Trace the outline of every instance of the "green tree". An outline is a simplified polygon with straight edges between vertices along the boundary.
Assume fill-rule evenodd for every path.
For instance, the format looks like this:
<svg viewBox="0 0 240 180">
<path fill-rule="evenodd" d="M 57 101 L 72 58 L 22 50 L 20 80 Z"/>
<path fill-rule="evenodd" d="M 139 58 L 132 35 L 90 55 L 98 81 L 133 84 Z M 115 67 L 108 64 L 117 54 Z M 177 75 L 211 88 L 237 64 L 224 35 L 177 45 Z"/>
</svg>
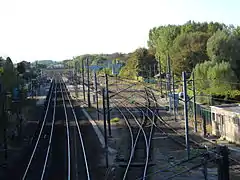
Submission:
<svg viewBox="0 0 240 180">
<path fill-rule="evenodd" d="M 191 72 L 193 68 L 194 68 L 196 64 L 201 63 L 208 59 L 208 57 L 206 51 L 206 43 L 209 37 L 210 36 L 206 33 L 200 32 L 192 32 L 188 33 L 184 33 L 180 35 L 175 39 L 173 47 L 171 51 L 171 57 L 173 70 L 177 75 L 181 75 L 181 71 L 186 71 Z"/>
<path fill-rule="evenodd" d="M 19 74 L 24 74 L 26 70 L 26 68 L 24 62 L 21 62 L 17 64 L 17 70 Z"/>
<path fill-rule="evenodd" d="M 222 95 L 227 97 L 232 96 L 231 91 L 233 91 L 237 89 L 236 85 L 230 82 L 236 82 L 237 78 L 234 71 L 231 68 L 231 66 L 229 62 L 223 62 L 217 63 L 219 62 L 206 61 L 206 62 L 198 64 L 196 66 L 193 71 L 195 76 L 195 84 L 197 92 L 199 95 L 201 91 L 202 92 L 206 94 L 217 95 Z"/>
<path fill-rule="evenodd" d="M 208 40 L 207 45 L 207 51 L 208 55 L 212 61 L 217 62 L 219 62 L 218 63 L 223 61 L 228 62 L 230 63 L 231 67 L 235 72 L 239 80 L 240 78 L 240 58 L 239 60 L 240 54 L 240 50 L 239 52 L 240 46 L 240 41 L 238 35 L 234 35 L 234 33 L 231 33 L 227 31 L 218 31 Z"/>
<path fill-rule="evenodd" d="M 209 68 L 207 76 L 210 81 L 210 85 L 209 90 L 212 94 L 219 95 L 231 96 L 231 91 L 236 89 L 236 86 L 230 82 L 236 82 L 237 80 L 237 78 L 234 72 L 231 67 L 230 63 L 228 62 L 220 62 L 222 63 L 217 63 L 212 67 Z"/>
<path fill-rule="evenodd" d="M 4 72 L 2 76 L 3 86 L 3 88 L 7 91 L 12 92 L 13 88 L 17 85 L 17 79 L 16 72 L 13 65 L 12 61 L 8 56 L 4 64 L 3 69 L 4 67 Z"/>
<path fill-rule="evenodd" d="M 154 63 L 156 67 L 157 62 L 155 59 L 155 58 L 154 54 L 152 54 L 145 48 L 138 48 L 132 53 L 127 61 L 127 62 L 126 66 L 123 67 L 120 72 L 120 76 L 122 76 L 131 78 L 135 78 L 138 76 L 146 77 L 150 76 L 148 75 L 153 76 L 153 70 L 151 75 L 150 73 L 149 75 L 149 70 L 154 68 Z"/>
</svg>

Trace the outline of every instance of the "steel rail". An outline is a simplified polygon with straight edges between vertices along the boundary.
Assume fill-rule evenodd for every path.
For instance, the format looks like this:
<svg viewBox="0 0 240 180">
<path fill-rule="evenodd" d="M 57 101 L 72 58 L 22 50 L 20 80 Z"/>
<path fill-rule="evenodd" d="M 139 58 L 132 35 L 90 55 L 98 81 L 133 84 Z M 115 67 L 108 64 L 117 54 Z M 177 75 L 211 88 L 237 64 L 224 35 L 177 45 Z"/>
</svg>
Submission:
<svg viewBox="0 0 240 180">
<path fill-rule="evenodd" d="M 231 157 L 229 157 L 230 160 L 238 164 L 240 164 L 240 161 L 236 160 Z M 158 103 L 155 97 L 154 97 L 149 99 L 152 99 L 150 100 L 156 103 L 158 105 L 160 105 L 159 102 Z M 190 140 L 197 145 L 201 146 L 203 145 L 201 145 L 197 142 L 193 140 Z M 154 89 L 149 88 L 149 92 L 150 90 L 152 94 L 154 94 L 153 91 Z M 212 141 L 211 143 L 214 145 L 215 145 Z M 164 121 L 163 118 L 162 120 Z"/>
<path fill-rule="evenodd" d="M 132 129 L 130 124 L 128 120 L 122 111 L 116 104 L 117 103 L 112 103 L 114 104 L 116 109 L 121 113 L 128 127 L 130 133 L 131 139 L 131 151 L 127 166 L 124 173 L 123 180 L 125 180 L 127 176 L 128 171 L 133 157 L 134 156 L 135 148 L 137 144 L 140 133 L 142 130 L 140 127 L 137 133 L 137 135 L 134 141 Z M 131 113 L 131 115 L 134 119 L 136 122 L 137 120 L 134 114 Z M 142 126 L 145 120 L 143 120 L 143 122 L 141 126 Z"/>
<path fill-rule="evenodd" d="M 150 135 L 152 135 L 152 131 L 154 126 L 154 119 L 155 117 L 153 112 L 152 111 L 153 116 L 153 120 L 150 118 L 148 114 L 144 112 L 141 108 L 137 107 L 143 114 L 146 114 L 146 116 L 151 122 L 152 120 L 152 123 Z M 142 177 L 143 178 L 137 178 L 140 179 L 145 179 L 150 175 L 145 173 Z M 149 137 L 149 146 L 150 148 L 151 138 L 151 137 Z M 162 130 L 158 128 L 160 130 L 165 134 L 168 136 L 167 133 Z M 199 157 L 199 155 L 198 155 L 195 157 L 193 158 Z M 148 97 L 150 96 L 146 93 Z M 144 167 L 147 168 L 147 166 Z M 170 168 L 172 168 L 171 165 Z M 161 169 L 160 172 L 162 172 Z M 145 171 L 146 173 L 146 170 Z"/>
<path fill-rule="evenodd" d="M 154 126 L 163 133 L 175 142 L 183 146 L 183 147 L 187 147 L 185 145 L 185 143 L 183 143 L 174 139 L 175 138 L 169 137 L 171 136 L 167 133 L 154 123 Z M 190 139 L 191 142 L 201 148 L 203 148 L 207 150 L 207 151 L 213 153 L 217 153 L 214 151 L 215 147 L 211 148 L 213 149 L 211 150 L 200 144 L 195 141 L 194 141 Z M 179 133 L 173 129 L 172 129 L 171 125 L 170 127 L 166 126 L 169 125 L 166 123 L 166 125 L 164 123 L 164 122 L 163 123 L 163 125 L 165 125 L 166 128 L 167 127 L 171 130 L 176 134 L 182 137 L 183 135 Z M 160 121 L 161 123 L 161 120 L 158 118 L 161 118 L 161 116 L 160 116 L 155 112 L 154 112 L 150 109 L 148 107 L 144 106 L 144 107 L 149 109 L 152 113 L 152 114 L 156 116 Z M 151 118 L 144 112 L 145 113 L 147 118 L 151 121 Z M 140 107 L 136 106 L 136 108 L 143 112 Z M 128 102 L 130 102 L 126 99 L 123 99 Z M 140 104 L 144 105 L 141 103 L 137 103 L 135 104 Z M 165 121 L 163 119 L 162 121 L 163 121 Z"/>
<path fill-rule="evenodd" d="M 44 117 L 40 131 L 35 145 L 30 158 L 27 166 L 25 170 L 24 174 L 22 178 L 22 180 L 25 180 L 31 164 L 34 156 L 35 156 L 36 150 L 39 143 L 40 138 L 42 134 L 43 129 L 46 123 L 46 119 L 48 112 L 50 104 L 52 97 L 53 87 L 51 87 L 51 90 L 50 95 L 48 100 L 47 109 L 46 109 Z M 54 85 L 55 87 L 55 81 L 53 80 L 51 85 L 53 86 Z"/>
<path fill-rule="evenodd" d="M 120 112 L 124 119 L 128 127 L 131 139 L 131 149 L 133 149 L 134 144 L 133 140 L 134 142 L 133 138 L 134 140 L 133 135 L 133 133 L 129 122 L 127 118 L 119 107 L 114 103 L 112 104 L 114 104 L 116 109 Z"/>
<path fill-rule="evenodd" d="M 122 107 L 123 105 L 124 107 L 132 116 L 142 132 L 144 137 L 146 149 L 145 148 L 146 152 L 146 156 L 145 165 L 146 167 L 147 162 L 148 164 L 149 150 L 148 152 L 149 146 L 147 136 L 144 129 L 142 125 L 144 124 L 141 124 L 140 124 L 136 117 L 126 106 L 121 103 Z M 130 165 L 134 154 L 131 154 L 128 164 L 128 169 Z M 145 168 L 144 169 L 144 170 L 143 174 L 147 173 L 145 172 Z M 126 177 L 126 175 L 124 175 L 124 180 Z M 119 102 L 121 101 L 114 99 Z M 133 153 L 135 151 L 135 147 L 134 149 Z M 137 141 L 134 142 L 137 143 Z M 142 122 L 144 123 L 144 121 Z"/>
<path fill-rule="evenodd" d="M 146 160 L 145 167 L 143 177 L 144 177 L 143 180 L 145 180 L 145 178 L 147 171 L 149 159 L 149 156 L 151 145 L 152 136 L 154 127 L 155 120 L 155 116 L 153 114 L 153 118 L 151 122 L 153 122 L 151 124 L 150 135 L 149 133 L 148 143 L 148 147 L 147 152 L 148 150 L 148 157 L 147 155 Z M 149 96 L 146 90 L 146 96 L 149 97 Z"/>
<path fill-rule="evenodd" d="M 177 131 L 167 123 L 165 121 L 162 117 L 157 114 L 159 113 L 154 112 L 149 108 L 142 103 L 138 102 L 133 103 L 136 105 L 137 104 L 144 105 L 142 106 L 146 108 L 156 116 L 158 120 L 168 128 L 174 132 L 176 134 L 180 136 L 184 136 L 182 134 Z M 200 147 L 204 147 L 204 146 L 195 141 L 191 139 L 189 139 L 190 141 L 191 142 L 196 145 Z M 125 101 L 128 101 L 127 97 L 125 97 L 119 94 L 116 95 L 119 96 L 125 99 Z M 145 99 L 147 98 L 143 95 L 138 94 L 140 93 L 133 93 L 133 95 L 136 94 L 144 98 Z M 151 90 L 153 89 L 145 85 L 143 85 L 146 89 Z M 159 130 L 160 130 L 160 126 L 159 128 L 154 122 L 154 126 Z M 184 146 L 186 145 L 181 142 L 177 142 L 183 146 Z M 133 84 L 135 83 L 129 82 L 129 84 Z M 153 102 L 155 100 L 151 98 L 150 98 Z M 177 141 L 172 138 L 170 139 L 174 140 L 175 142 Z M 156 104 L 160 105 L 157 101 Z M 119 79 L 123 81 L 125 80 L 121 79 Z M 163 130 L 160 131 L 164 132 Z"/>
<path fill-rule="evenodd" d="M 74 108 L 73 108 L 71 100 L 70 100 L 66 86 L 66 84 L 64 84 L 64 88 L 66 92 L 67 96 L 67 98 L 69 102 L 72 112 L 74 116 L 75 124 L 76 124 L 79 136 L 79 137 L 81 144 L 84 158 L 84 162 L 86 170 L 87 179 L 90 180 L 90 178 L 91 180 L 88 166 L 88 162 L 87 158 L 84 144 L 81 131 L 80 128 L 76 115 Z"/>
<path fill-rule="evenodd" d="M 182 134 L 177 131 L 167 123 L 166 123 L 164 119 L 160 116 L 159 115 L 158 113 L 151 111 L 153 110 L 149 108 L 142 103 L 138 102 L 134 101 L 136 102 L 133 104 L 137 105 L 137 104 L 141 105 L 146 108 L 156 116 L 157 118 L 163 125 L 171 130 L 176 134 L 180 136 L 184 136 Z M 200 147 L 204 147 L 202 145 L 195 141 L 191 139 L 189 139 L 190 141 L 191 142 L 196 145 Z M 126 97 L 122 96 L 120 97 L 122 97 L 126 100 L 124 101 L 128 101 L 128 99 Z M 154 126 L 157 128 L 161 128 L 159 127 L 158 127 L 154 122 Z M 120 96 L 119 94 L 118 96 Z"/>
<path fill-rule="evenodd" d="M 140 108 L 139 108 L 143 115 L 143 117 L 147 117 L 151 122 L 151 127 L 148 139 L 148 147 L 146 149 L 148 155 L 146 157 L 146 162 L 144 168 L 144 172 L 143 177 L 147 176 L 146 175 L 147 170 L 148 166 L 149 158 L 151 143 L 153 131 L 154 127 L 155 117 L 153 114 L 153 119 L 150 118 L 148 114 L 147 114 Z M 146 90 L 146 95 L 148 99 L 149 95 Z"/>
<path fill-rule="evenodd" d="M 148 140 L 147 139 L 146 135 L 142 127 L 142 124 L 140 128 L 141 128 L 144 135 L 145 140 L 146 144 L 146 159 L 144 169 L 143 176 L 145 177 L 147 170 L 149 158 L 150 145 L 151 145 L 152 134 L 154 126 L 154 121 L 153 119 L 151 126 L 151 128 Z M 126 169 L 123 179 L 125 179 L 127 174 L 127 172 L 131 163 L 132 158 L 134 153 L 134 149 L 136 148 L 132 149 L 129 162 Z M 125 107 L 130 113 L 131 114 L 134 116 L 132 112 L 125 106 Z M 134 145 L 136 146 L 137 140 L 136 140 Z M 120 94 L 118 93 L 114 94 L 116 95 Z M 137 124 L 139 125 L 139 121 Z M 139 137 L 140 132 L 138 135 Z M 145 121 L 144 119 L 143 123 Z M 133 85 L 135 85 L 134 83 Z M 121 92 L 120 90 L 119 92 Z M 145 117 L 144 115 L 143 117 Z"/>
<path fill-rule="evenodd" d="M 55 120 L 56 107 L 57 95 L 57 84 L 55 87 L 55 96 L 54 100 L 53 113 L 51 126 L 50 135 L 48 143 L 47 151 L 45 159 L 43 168 L 41 176 L 41 180 L 45 179 L 44 178 L 45 173 L 46 171 L 46 167 L 48 162 L 50 149 L 52 144 L 53 130 L 54 130 Z"/>
<path fill-rule="evenodd" d="M 174 133 L 179 135 L 182 136 L 182 134 L 180 134 L 168 124 L 164 121 L 162 117 L 157 114 L 159 113 L 154 112 L 149 108 L 143 104 L 141 103 L 134 103 L 137 104 L 141 104 L 146 108 L 152 112 L 154 118 L 156 116 L 159 121 L 163 123 L 165 127 L 167 127 L 174 132 Z M 185 147 L 185 143 L 183 143 L 174 139 L 167 134 L 169 133 L 167 133 L 159 127 L 156 125 L 154 121 L 152 121 L 152 126 L 153 124 L 152 128 L 154 126 L 159 130 L 166 135 L 171 139 L 184 147 Z M 152 95 L 153 96 L 154 96 L 153 98 L 148 96 L 147 99 L 145 96 L 141 95 L 138 92 L 138 96 L 139 95 L 145 99 L 147 100 L 148 98 L 148 100 L 151 99 L 154 103 L 155 101 L 155 106 L 159 105 L 158 101 L 157 103 L 156 101 L 156 97 L 155 99 L 154 93 L 153 93 L 151 88 L 144 86 L 145 88 L 146 89 L 150 91 Z M 189 140 L 199 147 L 203 147 L 203 146 L 196 142 L 197 141 L 191 140 Z M 151 120 L 151 118 L 144 112 L 148 118 L 149 119 Z M 127 97 L 123 97 L 125 98 L 126 99 L 124 100 L 129 102 L 126 98 Z M 143 112 L 141 109 L 142 108 L 136 107 L 139 109 Z M 122 97 L 124 96 L 119 95 L 117 95 Z M 134 83 L 129 83 L 132 84 Z M 143 177 L 145 177 L 144 175 Z"/>
<path fill-rule="evenodd" d="M 124 173 L 123 180 L 125 180 L 127 176 L 127 172 L 128 173 L 131 162 L 134 155 L 136 146 L 139 138 L 140 132 L 142 131 L 140 127 L 137 133 L 137 135 L 135 139 L 136 140 L 134 140 L 132 132 L 132 129 L 129 123 L 127 119 L 125 119 L 126 118 L 124 114 L 120 109 L 120 107 L 119 109 L 115 103 L 114 103 L 116 108 L 117 108 L 120 113 L 124 116 L 125 121 L 128 122 L 127 124 L 128 124 L 131 134 L 131 142 L 132 148 L 131 146 L 131 151 L 128 162 L 127 166 Z M 135 119 L 137 118 L 133 115 L 130 115 Z M 142 126 L 145 120 L 144 118 L 142 124 Z"/>
<path fill-rule="evenodd" d="M 160 122 L 162 122 L 164 126 L 170 128 L 170 130 L 171 130 L 176 134 L 180 136 L 184 136 L 182 135 L 176 131 L 177 130 L 172 129 L 172 127 L 167 124 L 169 123 L 167 123 L 162 119 L 161 118 L 163 117 L 159 116 L 156 112 L 154 112 L 149 108 L 145 106 L 144 107 L 150 110 L 153 114 L 154 115 L 158 118 Z M 164 133 L 171 139 L 175 142 L 183 146 L 184 147 L 186 147 L 185 144 L 177 140 L 176 140 L 168 135 L 168 134 L 155 124 L 153 125 L 159 130 Z M 215 147 L 214 147 L 211 149 L 209 149 L 202 145 L 198 143 L 197 142 L 190 139 L 191 142 L 201 148 L 203 148 L 207 150 L 207 151 L 213 153 L 217 153 L 213 150 L 215 150 Z M 141 103 L 134 103 L 136 104 L 140 104 L 144 105 Z M 125 101 L 129 102 L 126 98 Z M 140 107 L 136 107 L 139 109 L 140 109 Z M 198 153 L 201 154 L 201 152 Z M 150 117 L 149 119 L 151 120 Z"/>
<path fill-rule="evenodd" d="M 60 87 L 63 104 L 65 117 L 66 130 L 67 136 L 67 154 L 68 158 L 67 163 L 68 161 L 67 168 L 68 166 L 67 171 L 67 176 L 68 174 L 67 179 L 70 180 L 71 178 L 71 157 L 70 144 L 70 140 L 69 125 L 68 117 L 66 108 L 65 99 L 63 95 L 63 90 L 62 86 L 63 82 L 60 81 Z"/>
</svg>

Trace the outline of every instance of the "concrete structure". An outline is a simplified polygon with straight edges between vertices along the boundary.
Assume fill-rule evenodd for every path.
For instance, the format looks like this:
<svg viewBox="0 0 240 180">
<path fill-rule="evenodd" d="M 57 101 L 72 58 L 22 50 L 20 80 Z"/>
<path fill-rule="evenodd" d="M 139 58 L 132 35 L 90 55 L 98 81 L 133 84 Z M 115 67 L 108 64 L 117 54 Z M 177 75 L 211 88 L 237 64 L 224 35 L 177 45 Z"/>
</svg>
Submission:
<svg viewBox="0 0 240 180">
<path fill-rule="evenodd" d="M 212 122 L 212 134 L 218 136 L 220 136 L 224 138 L 228 141 L 240 144 L 240 105 L 238 104 L 229 104 L 225 105 L 211 106 Z"/>
</svg>

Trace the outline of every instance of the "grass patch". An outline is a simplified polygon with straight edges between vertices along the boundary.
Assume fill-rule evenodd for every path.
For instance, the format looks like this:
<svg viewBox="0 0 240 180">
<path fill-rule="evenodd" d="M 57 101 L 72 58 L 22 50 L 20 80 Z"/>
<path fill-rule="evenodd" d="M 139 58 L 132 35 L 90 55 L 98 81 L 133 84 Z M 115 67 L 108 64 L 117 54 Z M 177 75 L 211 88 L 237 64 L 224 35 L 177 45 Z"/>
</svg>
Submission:
<svg viewBox="0 0 240 180">
<path fill-rule="evenodd" d="M 93 112 L 95 109 L 96 108 L 90 107 L 86 107 L 86 110 L 89 112 Z"/>
<path fill-rule="evenodd" d="M 120 118 L 116 117 L 114 118 L 113 118 L 109 121 L 112 123 L 116 123 L 120 121 Z"/>
</svg>

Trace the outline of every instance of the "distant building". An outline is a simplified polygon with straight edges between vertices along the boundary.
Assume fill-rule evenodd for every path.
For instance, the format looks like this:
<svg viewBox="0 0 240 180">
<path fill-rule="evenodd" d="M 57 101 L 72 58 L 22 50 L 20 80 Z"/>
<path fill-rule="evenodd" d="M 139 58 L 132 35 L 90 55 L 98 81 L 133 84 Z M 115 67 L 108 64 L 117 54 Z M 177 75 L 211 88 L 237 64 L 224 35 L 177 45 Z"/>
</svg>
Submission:
<svg viewBox="0 0 240 180">
<path fill-rule="evenodd" d="M 64 67 L 64 65 L 62 64 L 56 64 L 48 66 L 48 69 L 63 69 Z"/>
<path fill-rule="evenodd" d="M 212 120 L 212 134 L 218 136 L 224 137 L 227 140 L 231 142 L 236 142 L 234 143 L 240 144 L 240 105 L 238 104 L 229 104 L 225 105 L 211 106 Z"/>
</svg>

